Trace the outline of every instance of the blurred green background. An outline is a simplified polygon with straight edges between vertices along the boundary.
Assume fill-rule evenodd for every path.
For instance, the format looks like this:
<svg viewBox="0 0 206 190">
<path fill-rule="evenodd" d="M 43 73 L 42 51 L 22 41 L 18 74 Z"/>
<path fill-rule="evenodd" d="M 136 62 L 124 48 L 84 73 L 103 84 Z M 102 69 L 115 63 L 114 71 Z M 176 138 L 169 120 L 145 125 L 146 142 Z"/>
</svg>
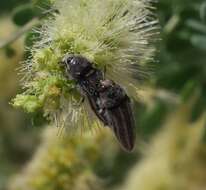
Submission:
<svg viewBox="0 0 206 190">
<path fill-rule="evenodd" d="M 138 123 L 137 129 L 139 138 L 136 150 L 131 154 L 124 153 L 104 129 L 92 134 L 86 134 L 81 137 L 74 137 L 58 136 L 56 127 L 42 127 L 48 124 L 42 119 L 40 112 L 33 115 L 26 114 L 19 110 L 14 109 L 9 103 L 16 93 L 21 91 L 20 84 L 21 77 L 18 72 L 21 62 L 29 56 L 29 50 L 25 51 L 25 47 L 32 46 L 37 33 L 31 31 L 29 24 L 35 20 L 42 20 L 43 9 L 39 7 L 49 8 L 49 0 L 0 0 L 0 7 L 0 130 L 0 189 L 4 190 L 8 189 L 61 190 L 73 189 L 82 190 L 110 189 L 173 190 L 206 190 L 206 140 L 205 119 L 206 97 L 206 0 L 161 0 L 155 5 L 160 24 L 161 39 L 156 45 L 157 51 L 155 61 L 152 65 L 152 72 L 151 77 L 143 86 L 144 92 L 139 93 L 144 99 L 136 104 Z M 23 35 L 19 35 L 18 39 L 7 43 L 17 32 L 21 31 Z"/>
</svg>

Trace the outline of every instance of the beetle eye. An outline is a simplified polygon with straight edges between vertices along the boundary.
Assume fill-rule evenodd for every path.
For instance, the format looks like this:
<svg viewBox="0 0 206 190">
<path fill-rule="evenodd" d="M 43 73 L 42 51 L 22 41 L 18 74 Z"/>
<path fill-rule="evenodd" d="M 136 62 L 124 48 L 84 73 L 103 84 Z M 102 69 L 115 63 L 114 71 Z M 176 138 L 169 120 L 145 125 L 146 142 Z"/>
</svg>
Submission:
<svg viewBox="0 0 206 190">
<path fill-rule="evenodd" d="M 75 65 L 76 63 L 74 59 L 75 58 L 71 58 L 69 62 L 70 62 L 71 65 Z"/>
</svg>

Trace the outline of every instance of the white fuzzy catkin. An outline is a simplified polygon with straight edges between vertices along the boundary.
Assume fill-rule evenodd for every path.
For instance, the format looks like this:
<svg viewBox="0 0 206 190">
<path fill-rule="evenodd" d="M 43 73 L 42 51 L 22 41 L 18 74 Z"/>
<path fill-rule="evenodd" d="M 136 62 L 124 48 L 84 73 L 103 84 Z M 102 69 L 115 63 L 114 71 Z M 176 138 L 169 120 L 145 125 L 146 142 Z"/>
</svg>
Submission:
<svg viewBox="0 0 206 190">
<path fill-rule="evenodd" d="M 39 32 L 42 40 L 38 41 L 32 50 L 32 58 L 26 62 L 28 70 L 26 76 L 26 81 L 24 86 L 28 90 L 22 96 L 18 96 L 14 101 L 14 105 L 23 107 L 31 112 L 36 108 L 42 107 L 57 120 L 65 121 L 69 118 L 74 127 L 84 120 L 85 114 L 88 115 L 84 107 L 77 108 L 72 106 L 73 102 L 76 102 L 76 98 L 72 93 L 66 99 L 57 93 L 64 91 L 61 89 L 68 87 L 62 85 L 63 78 L 58 63 L 67 53 L 72 54 L 79 54 L 85 57 L 93 63 L 95 67 L 102 69 L 106 67 L 106 77 L 120 84 L 127 92 L 130 97 L 137 98 L 138 81 L 137 78 L 141 78 L 145 75 L 144 71 L 145 63 L 151 61 L 154 50 L 153 43 L 158 32 L 158 22 L 154 14 L 153 1 L 149 0 L 56 0 L 54 4 L 54 8 L 59 10 L 59 14 L 54 14 L 52 18 L 47 20 Z M 59 95 L 59 107 L 56 112 L 52 111 L 48 111 L 47 105 L 54 105 L 57 100 L 52 97 Z M 45 79 L 51 82 L 48 84 L 41 84 Z M 53 95 L 49 94 L 47 89 L 52 89 Z M 30 93 L 33 95 L 26 97 Z M 38 94 L 38 97 L 34 97 L 34 95 Z M 49 103 L 45 103 L 49 98 Z M 85 122 L 89 125 L 89 122 Z"/>
<path fill-rule="evenodd" d="M 106 65 L 108 77 L 127 88 L 131 85 L 135 85 L 134 88 L 135 90 L 137 81 L 133 77 L 140 78 L 145 74 L 142 68 L 147 61 L 152 59 L 154 51 L 153 43 L 158 32 L 158 22 L 153 12 L 154 8 L 151 0 L 68 0 L 59 0 L 54 4 L 60 13 L 56 17 L 55 21 L 47 22 L 42 33 L 44 40 L 38 44 L 40 48 L 48 45 L 48 43 L 59 39 L 69 44 L 64 53 L 68 53 L 81 54 L 87 58 L 97 66 L 102 67 Z M 137 96 L 132 90 L 131 90 L 129 95 Z M 60 42 L 59 46 L 63 45 Z"/>
</svg>

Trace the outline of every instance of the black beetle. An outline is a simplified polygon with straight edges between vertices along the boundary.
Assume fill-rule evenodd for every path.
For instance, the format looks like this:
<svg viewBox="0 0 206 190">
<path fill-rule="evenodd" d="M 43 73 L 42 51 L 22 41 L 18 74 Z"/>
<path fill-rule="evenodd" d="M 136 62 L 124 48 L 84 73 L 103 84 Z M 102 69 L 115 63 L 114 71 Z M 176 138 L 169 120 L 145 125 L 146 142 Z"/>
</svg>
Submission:
<svg viewBox="0 0 206 190">
<path fill-rule="evenodd" d="M 83 95 L 86 96 L 89 102 L 92 109 L 96 115 L 104 125 L 110 127 L 113 131 L 116 137 L 120 143 L 126 151 L 132 151 L 134 147 L 135 139 L 135 124 L 133 115 L 131 107 L 130 99 L 127 95 L 125 91 L 117 84 L 110 80 L 105 80 L 102 72 L 98 69 L 94 68 L 92 63 L 85 58 L 79 55 L 66 55 L 63 59 L 62 63 L 65 67 L 68 77 L 72 77 L 72 79 L 76 80 L 81 90 Z"/>
</svg>

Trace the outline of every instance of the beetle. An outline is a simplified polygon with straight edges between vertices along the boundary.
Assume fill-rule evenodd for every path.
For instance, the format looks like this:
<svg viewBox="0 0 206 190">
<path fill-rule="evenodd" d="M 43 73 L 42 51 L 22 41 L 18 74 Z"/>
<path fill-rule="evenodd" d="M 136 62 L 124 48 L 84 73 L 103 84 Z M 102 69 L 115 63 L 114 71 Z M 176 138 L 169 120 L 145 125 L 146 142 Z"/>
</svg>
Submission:
<svg viewBox="0 0 206 190">
<path fill-rule="evenodd" d="M 129 98 L 124 90 L 121 86 L 110 80 L 104 78 L 103 72 L 98 69 L 94 67 L 92 63 L 84 57 L 80 55 L 72 55 L 68 54 L 63 58 L 62 62 L 66 70 L 67 77 L 75 80 L 80 88 L 81 92 L 85 98 L 86 96 L 93 111 L 101 122 L 106 126 L 110 127 L 114 133 L 119 142 L 125 150 L 129 152 L 133 150 L 135 142 L 135 124 L 131 106 L 131 102 Z"/>
</svg>

